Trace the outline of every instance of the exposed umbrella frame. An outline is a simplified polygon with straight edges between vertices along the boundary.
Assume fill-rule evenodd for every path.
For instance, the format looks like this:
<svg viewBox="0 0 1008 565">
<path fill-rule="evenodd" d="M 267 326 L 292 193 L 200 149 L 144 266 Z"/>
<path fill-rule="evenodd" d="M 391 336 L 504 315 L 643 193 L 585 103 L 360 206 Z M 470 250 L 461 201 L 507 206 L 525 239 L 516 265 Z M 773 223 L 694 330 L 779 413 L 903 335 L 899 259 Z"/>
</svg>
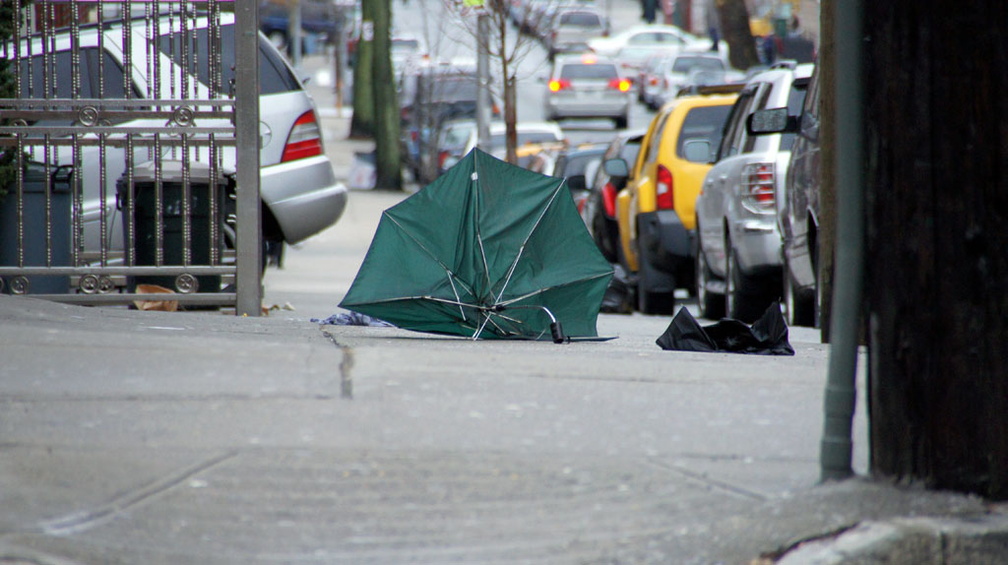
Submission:
<svg viewBox="0 0 1008 565">
<path fill-rule="evenodd" d="M 548 330 L 554 343 L 569 341 L 560 319 L 577 318 L 575 336 L 595 337 L 594 321 L 613 270 L 597 250 L 575 208 L 564 179 L 549 177 L 507 164 L 476 149 L 452 168 L 469 167 L 449 173 L 384 213 L 367 258 L 341 306 L 385 320 L 407 329 L 482 338 L 542 339 Z M 420 292 L 389 292 L 371 287 L 407 288 L 415 282 Z M 536 316 L 520 315 L 521 310 L 540 310 L 549 321 L 538 322 Z M 489 184 L 481 183 L 481 173 L 489 176 Z M 483 231 L 490 228 L 491 243 Z"/>
</svg>

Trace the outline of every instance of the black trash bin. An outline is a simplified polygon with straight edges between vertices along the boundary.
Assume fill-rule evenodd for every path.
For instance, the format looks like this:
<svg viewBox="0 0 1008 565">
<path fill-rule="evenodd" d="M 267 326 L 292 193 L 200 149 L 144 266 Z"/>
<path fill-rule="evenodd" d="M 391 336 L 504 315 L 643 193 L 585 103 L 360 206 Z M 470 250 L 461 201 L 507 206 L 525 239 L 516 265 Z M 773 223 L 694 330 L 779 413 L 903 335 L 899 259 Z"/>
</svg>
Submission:
<svg viewBox="0 0 1008 565">
<path fill-rule="evenodd" d="M 71 204 L 70 177 L 68 168 L 50 169 L 51 186 L 49 202 L 51 223 L 49 230 L 51 246 L 51 265 L 47 260 L 46 184 L 45 167 L 42 163 L 30 162 L 23 176 L 22 222 L 24 267 L 71 266 Z M 7 196 L 0 197 L 0 266 L 19 267 L 18 210 L 18 200 L 15 186 L 7 186 Z M 65 275 L 32 275 L 24 277 L 3 277 L 0 292 L 8 294 L 65 294 L 69 292 L 69 277 Z"/>
<path fill-rule="evenodd" d="M 220 173 L 211 188 L 209 164 L 192 161 L 189 165 L 190 211 L 190 266 L 209 266 L 211 258 L 211 250 L 216 246 L 219 258 L 224 247 L 223 224 L 227 179 Z M 150 161 L 134 166 L 132 195 L 134 203 L 132 216 L 135 233 L 134 266 L 157 266 L 157 237 L 158 223 L 156 162 Z M 163 253 L 161 266 L 180 266 L 184 264 L 184 232 L 185 224 L 183 162 L 171 160 L 161 162 L 161 213 L 163 239 L 162 243 Z M 219 292 L 221 288 L 221 275 L 201 275 L 196 277 L 196 289 L 180 284 L 176 275 L 127 276 L 127 289 L 134 293 L 138 284 L 156 285 L 178 292 Z M 128 223 L 130 196 L 125 175 L 117 181 L 118 202 Z M 211 219 L 211 189 L 216 190 L 217 206 L 216 215 Z M 129 231 L 127 223 L 123 229 L 124 249 L 129 250 Z M 211 239 L 211 223 L 218 225 L 216 242 Z"/>
</svg>

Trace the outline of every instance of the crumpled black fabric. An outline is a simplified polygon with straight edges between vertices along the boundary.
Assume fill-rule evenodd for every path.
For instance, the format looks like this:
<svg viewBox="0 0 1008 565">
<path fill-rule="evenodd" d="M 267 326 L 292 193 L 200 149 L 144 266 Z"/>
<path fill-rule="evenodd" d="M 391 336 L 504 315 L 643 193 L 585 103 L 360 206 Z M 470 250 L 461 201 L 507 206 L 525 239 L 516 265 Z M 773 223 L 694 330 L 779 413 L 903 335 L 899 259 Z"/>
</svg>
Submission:
<svg viewBox="0 0 1008 565">
<path fill-rule="evenodd" d="M 794 350 L 788 340 L 788 328 L 781 312 L 779 303 L 774 302 L 751 327 L 737 319 L 726 318 L 703 328 L 686 308 L 681 308 L 675 316 L 666 331 L 655 342 L 664 350 L 711 352 L 724 352 L 769 355 L 794 355 Z"/>
<path fill-rule="evenodd" d="M 325 319 L 311 318 L 312 322 L 324 325 L 368 326 L 381 327 L 394 327 L 390 323 L 356 312 L 351 311 L 347 313 L 341 313 L 335 314 Z"/>
</svg>

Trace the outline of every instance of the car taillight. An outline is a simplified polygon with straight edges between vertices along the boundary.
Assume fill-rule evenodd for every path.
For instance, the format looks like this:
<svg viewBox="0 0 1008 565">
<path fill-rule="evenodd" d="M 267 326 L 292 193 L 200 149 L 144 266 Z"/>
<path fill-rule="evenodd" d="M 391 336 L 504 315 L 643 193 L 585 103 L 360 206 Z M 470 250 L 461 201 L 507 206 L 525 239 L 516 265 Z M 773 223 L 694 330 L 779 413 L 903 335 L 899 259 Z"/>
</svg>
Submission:
<svg viewBox="0 0 1008 565">
<path fill-rule="evenodd" d="M 301 115 L 295 122 L 286 142 L 282 156 L 281 163 L 323 154 L 323 148 L 320 128 L 314 112 L 310 110 Z"/>
<path fill-rule="evenodd" d="M 630 81 L 626 79 L 620 79 L 614 78 L 609 81 L 609 87 L 618 90 L 622 92 L 628 92 L 631 86 Z"/>
<path fill-rule="evenodd" d="M 742 168 L 741 191 L 743 204 L 752 211 L 758 213 L 771 213 L 775 211 L 775 168 L 774 163 L 749 163 Z"/>
<path fill-rule="evenodd" d="M 607 217 L 611 218 L 615 217 L 615 202 L 617 194 L 617 191 L 615 187 L 611 182 L 607 182 L 602 189 L 602 198 L 604 210 Z"/>
<path fill-rule="evenodd" d="M 673 178 L 671 173 L 666 167 L 659 165 L 656 172 L 656 209 L 674 209 L 674 199 Z"/>
<path fill-rule="evenodd" d="M 564 89 L 570 88 L 571 84 L 569 80 L 563 79 L 555 79 L 550 81 L 548 87 L 551 92 L 558 92 Z"/>
</svg>

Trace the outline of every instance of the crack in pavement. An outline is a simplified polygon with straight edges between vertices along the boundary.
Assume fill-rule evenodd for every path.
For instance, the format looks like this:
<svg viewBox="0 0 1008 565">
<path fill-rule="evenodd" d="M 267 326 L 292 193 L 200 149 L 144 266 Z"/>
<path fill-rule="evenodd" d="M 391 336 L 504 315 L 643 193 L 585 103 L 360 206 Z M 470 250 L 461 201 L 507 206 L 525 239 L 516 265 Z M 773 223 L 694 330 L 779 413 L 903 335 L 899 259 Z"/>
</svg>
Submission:
<svg viewBox="0 0 1008 565">
<path fill-rule="evenodd" d="M 342 352 L 342 359 L 339 367 L 340 373 L 340 384 L 341 398 L 353 400 L 353 380 L 351 370 L 354 364 L 354 355 L 352 346 L 344 345 L 338 342 L 333 334 L 327 331 L 323 330 L 323 335 L 331 341 Z"/>
<path fill-rule="evenodd" d="M 762 502 L 768 500 L 767 496 L 727 482 L 710 478 L 704 474 L 692 470 L 680 465 L 667 463 L 650 459 L 649 463 L 659 468 L 677 473 L 706 485 L 736 496 Z"/>
<path fill-rule="evenodd" d="M 236 456 L 238 451 L 228 451 L 179 471 L 165 478 L 153 482 L 120 496 L 101 506 L 87 511 L 82 511 L 40 522 L 38 526 L 39 530 L 46 535 L 63 536 L 82 532 L 113 519 L 124 511 L 174 487 L 197 474 L 212 468 Z"/>
</svg>

